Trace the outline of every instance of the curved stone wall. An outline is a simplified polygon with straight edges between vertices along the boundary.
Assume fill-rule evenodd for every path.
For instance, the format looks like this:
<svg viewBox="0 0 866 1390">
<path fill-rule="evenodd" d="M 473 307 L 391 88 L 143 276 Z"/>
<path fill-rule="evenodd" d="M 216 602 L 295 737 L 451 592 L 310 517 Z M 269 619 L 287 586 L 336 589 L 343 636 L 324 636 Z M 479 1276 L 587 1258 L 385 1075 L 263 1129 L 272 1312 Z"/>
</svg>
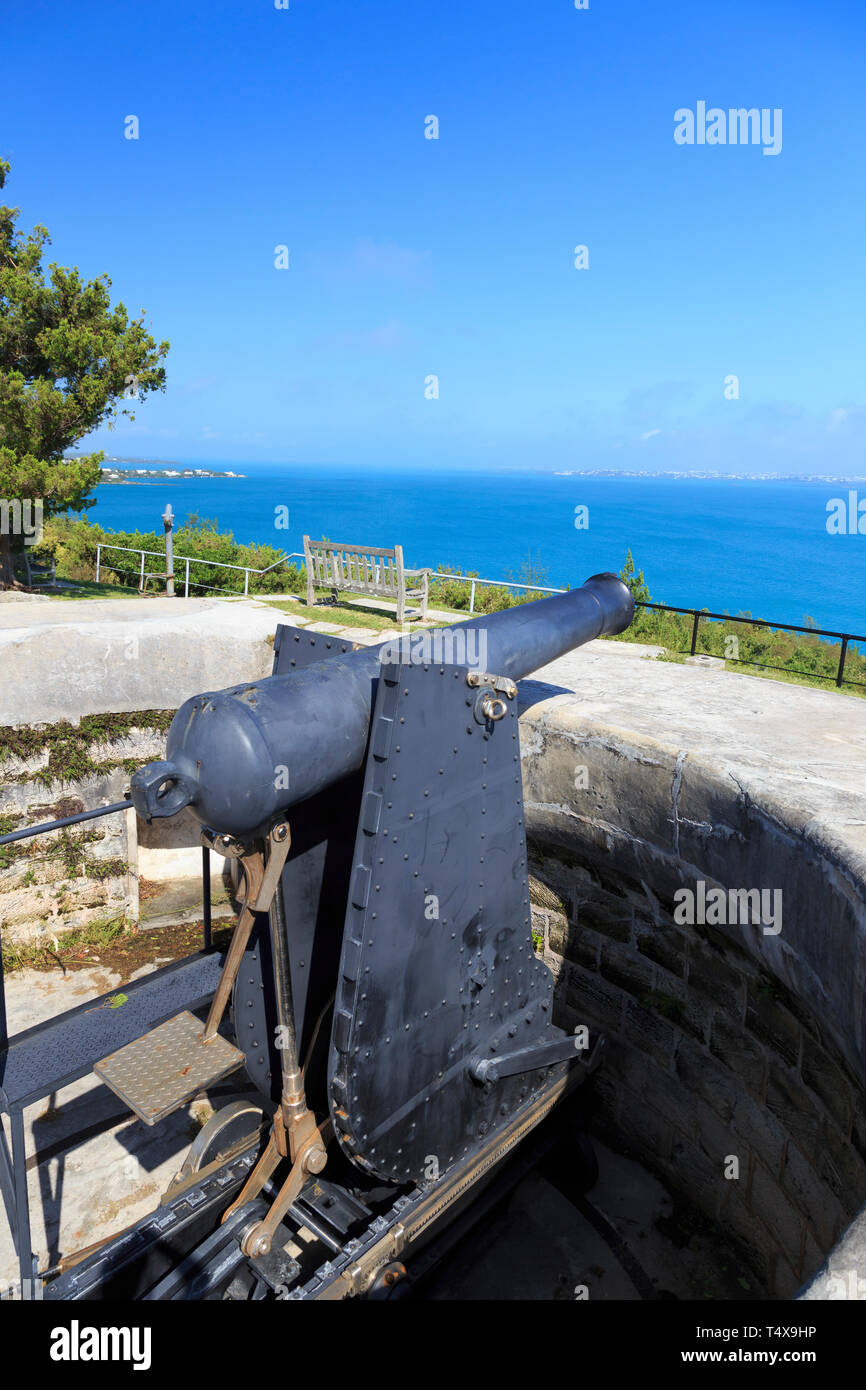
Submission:
<svg viewBox="0 0 866 1390">
<path fill-rule="evenodd" d="M 807 1297 L 866 1297 L 866 1265 L 849 1252 L 865 1249 L 862 1219 L 839 1241 L 866 1198 L 866 865 L 859 853 L 791 803 L 750 785 L 731 768 L 628 731 L 587 721 L 576 698 L 524 683 L 521 735 L 534 923 L 556 981 L 557 1021 L 569 1030 L 581 1022 L 596 1026 L 607 1036 L 607 1060 L 594 1079 L 598 1130 L 615 1145 L 631 1152 L 725 1235 L 742 1255 L 746 1283 L 769 1297 L 792 1298 L 838 1248 Z M 762 890 L 746 911 L 741 891 Z"/>
</svg>

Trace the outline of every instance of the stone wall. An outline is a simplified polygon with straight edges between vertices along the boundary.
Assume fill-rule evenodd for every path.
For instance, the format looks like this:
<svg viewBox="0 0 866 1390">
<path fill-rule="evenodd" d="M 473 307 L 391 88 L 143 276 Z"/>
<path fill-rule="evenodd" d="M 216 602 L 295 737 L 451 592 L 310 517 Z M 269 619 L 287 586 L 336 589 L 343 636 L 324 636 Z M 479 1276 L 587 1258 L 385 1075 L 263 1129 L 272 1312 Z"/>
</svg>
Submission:
<svg viewBox="0 0 866 1390">
<path fill-rule="evenodd" d="M 265 605 L 245 601 L 137 599 L 57 602 L 41 595 L 14 604 L 21 624 L 0 626 L 0 834 L 125 799 L 134 768 L 165 754 L 165 734 L 178 704 L 203 689 L 218 689 L 271 674 L 273 632 L 281 615 Z M 175 817 L 165 828 L 143 824 L 131 811 L 0 848 L 0 934 L 8 943 L 120 917 L 150 925 L 163 925 L 200 914 L 201 858 L 197 827 L 188 816 Z M 229 910 L 221 860 L 212 855 L 211 895 L 216 914 Z M 150 707 L 170 697 L 173 709 Z"/>
<path fill-rule="evenodd" d="M 165 731 L 172 712 L 150 711 L 134 715 L 103 715 L 83 719 L 77 726 L 66 722 L 34 727 L 0 728 L 0 825 L 3 833 L 125 799 L 132 770 L 150 759 L 163 756 Z M 0 848 L 0 931 L 6 941 L 29 939 L 98 921 L 126 916 L 136 922 L 139 912 L 136 818 L 131 810 Z"/>
<path fill-rule="evenodd" d="M 189 811 L 147 825 L 132 809 L 0 848 L 0 940 L 10 943 L 50 939 L 63 931 L 121 919 L 147 927 L 161 927 L 202 917 L 200 826 Z M 0 728 L 0 834 L 127 799 L 133 770 L 165 755 L 165 733 L 174 711 L 155 710 L 84 717 L 79 724 L 64 723 Z M 221 856 L 211 854 L 211 902 L 213 919 L 234 914 L 229 873 Z"/>
<path fill-rule="evenodd" d="M 715 1224 L 741 1252 L 745 1279 L 770 1296 L 789 1298 L 814 1274 L 866 1199 L 866 1105 L 863 1008 L 866 953 L 866 874 L 859 858 L 792 807 L 754 796 L 726 772 L 644 738 L 586 723 L 573 697 L 541 700 L 525 691 L 522 736 L 534 923 L 556 981 L 557 1022 L 570 1030 L 584 1022 L 606 1034 L 606 1060 L 593 1081 L 599 1133 L 655 1170 L 671 1191 Z M 680 925 L 675 919 L 675 892 L 698 881 L 727 888 L 783 889 L 781 932 L 766 935 L 760 924 Z"/>
</svg>

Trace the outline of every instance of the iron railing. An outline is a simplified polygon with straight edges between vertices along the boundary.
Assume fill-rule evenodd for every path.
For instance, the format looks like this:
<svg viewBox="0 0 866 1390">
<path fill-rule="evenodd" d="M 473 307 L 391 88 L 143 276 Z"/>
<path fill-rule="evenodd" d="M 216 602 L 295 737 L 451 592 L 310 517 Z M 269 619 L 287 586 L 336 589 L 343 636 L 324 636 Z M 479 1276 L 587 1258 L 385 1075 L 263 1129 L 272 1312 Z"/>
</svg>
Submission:
<svg viewBox="0 0 866 1390">
<path fill-rule="evenodd" d="M 820 680 L 833 681 L 838 688 L 846 684 L 863 688 L 866 682 L 847 679 L 844 673 L 850 643 L 866 643 L 866 635 L 847 633 L 807 626 L 718 613 L 705 609 L 688 608 L 658 603 L 638 601 L 635 607 L 692 616 L 692 625 L 689 655 L 696 655 L 700 622 L 704 620 L 750 625 L 754 627 L 807 634 L 814 637 L 836 639 L 840 644 L 840 653 L 835 675 L 825 675 L 816 671 L 798 670 L 774 664 L 728 656 L 725 660 L 737 664 L 771 670 L 776 670 Z M 476 584 L 548 594 L 566 593 L 565 589 L 505 580 L 498 580 L 430 570 L 431 585 L 439 579 L 456 580 L 470 585 L 469 614 L 475 612 Z"/>
<path fill-rule="evenodd" d="M 635 606 L 643 608 L 689 615 L 693 618 L 689 655 L 696 655 L 700 621 L 704 619 L 729 624 L 739 624 L 768 629 L 801 633 L 820 638 L 831 638 L 840 641 L 840 654 L 835 676 L 812 671 L 802 670 L 730 656 L 724 658 L 736 663 L 772 670 L 780 670 L 817 679 L 833 681 L 837 687 L 847 684 L 863 687 L 866 682 L 845 679 L 844 670 L 850 643 L 866 643 L 866 636 L 823 629 L 812 626 L 797 625 L 712 612 L 705 609 L 699 610 L 649 602 L 640 602 Z"/>
</svg>

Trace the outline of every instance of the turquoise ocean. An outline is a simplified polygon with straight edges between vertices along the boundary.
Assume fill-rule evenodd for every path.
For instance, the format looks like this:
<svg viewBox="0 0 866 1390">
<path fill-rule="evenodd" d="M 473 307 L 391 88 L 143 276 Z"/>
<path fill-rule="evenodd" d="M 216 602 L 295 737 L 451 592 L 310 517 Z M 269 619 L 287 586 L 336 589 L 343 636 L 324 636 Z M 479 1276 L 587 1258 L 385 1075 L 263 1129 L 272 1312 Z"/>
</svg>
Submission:
<svg viewBox="0 0 866 1390">
<path fill-rule="evenodd" d="M 853 483 L 678 478 L 564 476 L 538 471 L 410 470 L 222 462 L 206 465 L 198 461 L 178 466 L 235 470 L 243 479 L 155 479 L 132 485 L 100 485 L 88 517 L 110 530 L 162 530 L 160 515 L 169 501 L 180 523 L 191 513 L 215 520 L 238 540 L 267 542 L 291 552 L 301 550 L 303 533 L 349 543 L 403 547 L 407 565 L 458 568 L 494 579 L 519 578 L 526 561 L 546 571 L 550 586 L 576 586 L 596 571 L 620 569 L 630 548 L 655 601 L 798 624 L 810 617 L 820 628 L 866 634 L 866 535 L 827 533 L 827 502 L 847 497 Z M 586 530 L 574 527 L 577 507 L 589 509 Z M 288 530 L 275 528 L 278 508 L 288 508 Z M 118 467 L 159 466 L 143 461 Z"/>
</svg>

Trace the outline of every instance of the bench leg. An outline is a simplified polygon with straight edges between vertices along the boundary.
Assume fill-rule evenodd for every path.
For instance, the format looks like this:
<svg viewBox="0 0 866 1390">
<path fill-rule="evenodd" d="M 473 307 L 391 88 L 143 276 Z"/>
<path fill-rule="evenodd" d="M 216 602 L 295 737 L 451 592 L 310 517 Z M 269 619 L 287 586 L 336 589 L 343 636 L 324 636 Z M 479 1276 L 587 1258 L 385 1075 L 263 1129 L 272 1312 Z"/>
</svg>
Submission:
<svg viewBox="0 0 866 1390">
<path fill-rule="evenodd" d="M 425 574 L 422 581 L 421 619 L 426 619 L 427 615 L 429 592 L 429 577 Z"/>
<path fill-rule="evenodd" d="M 307 582 L 307 591 L 306 602 L 308 607 L 312 607 L 314 603 L 314 588 L 312 576 L 308 569 Z"/>
</svg>

